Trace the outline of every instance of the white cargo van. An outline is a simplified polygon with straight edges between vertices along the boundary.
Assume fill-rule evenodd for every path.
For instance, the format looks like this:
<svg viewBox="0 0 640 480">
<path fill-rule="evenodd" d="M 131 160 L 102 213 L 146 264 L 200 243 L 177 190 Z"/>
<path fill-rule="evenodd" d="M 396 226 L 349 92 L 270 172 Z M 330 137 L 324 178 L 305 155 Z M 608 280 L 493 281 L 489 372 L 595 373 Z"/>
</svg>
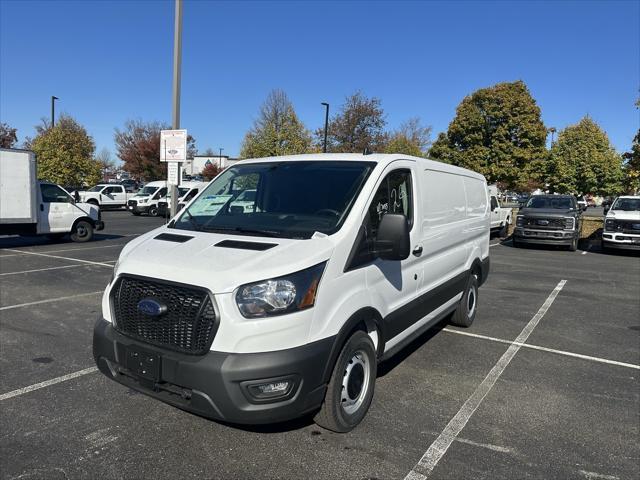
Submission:
<svg viewBox="0 0 640 480">
<path fill-rule="evenodd" d="M 98 368 L 108 377 L 182 409 L 229 422 L 254 424 L 280 421 L 314 412 L 317 424 L 338 432 L 350 431 L 363 419 L 372 400 L 377 366 L 431 326 L 448 316 L 453 324 L 469 327 L 477 314 L 478 290 L 489 274 L 489 200 L 485 179 L 475 172 L 429 160 L 401 155 L 313 154 L 240 161 L 220 174 L 168 224 L 134 240 L 124 247 L 102 301 L 102 315 L 94 328 L 93 353 Z M 252 208 L 232 208 L 233 199 L 255 189 Z"/>
<path fill-rule="evenodd" d="M 167 193 L 167 181 L 154 181 L 146 184 L 136 194 L 127 201 L 127 209 L 134 215 L 147 214 L 151 216 L 158 216 L 158 202 L 166 197 Z"/>
<path fill-rule="evenodd" d="M 184 181 L 177 187 L 178 193 L 178 206 L 177 211 L 179 211 L 183 206 L 194 198 L 201 190 L 207 186 L 208 182 L 190 181 Z M 169 216 L 171 207 L 171 192 L 169 191 L 164 199 L 158 202 L 158 216 Z"/>
<path fill-rule="evenodd" d="M 98 207 L 85 203 L 75 202 L 69 193 L 56 184 L 36 180 L 36 158 L 33 151 L 13 149 L 0 149 L 0 235 L 46 235 L 57 240 L 69 233 L 72 241 L 85 242 L 92 239 L 94 230 L 102 230 L 104 227 Z"/>
</svg>

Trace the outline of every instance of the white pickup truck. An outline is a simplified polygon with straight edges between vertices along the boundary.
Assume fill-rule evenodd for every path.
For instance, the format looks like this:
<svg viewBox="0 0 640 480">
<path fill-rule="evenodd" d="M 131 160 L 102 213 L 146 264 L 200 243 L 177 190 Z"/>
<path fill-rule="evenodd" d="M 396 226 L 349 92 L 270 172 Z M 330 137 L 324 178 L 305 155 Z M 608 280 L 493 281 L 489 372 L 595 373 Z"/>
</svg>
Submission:
<svg viewBox="0 0 640 480">
<path fill-rule="evenodd" d="M 36 159 L 33 151 L 12 149 L 0 149 L 0 235 L 19 235 L 23 236 L 44 235 L 56 240 L 69 234 L 72 241 L 85 242 L 92 239 L 94 230 L 101 230 L 105 227 L 101 219 L 99 208 L 90 204 L 76 202 L 68 192 L 56 184 L 36 180 Z"/>
<path fill-rule="evenodd" d="M 125 186 L 117 184 L 99 184 L 86 191 L 78 191 L 80 201 L 98 206 L 101 208 L 113 208 L 126 207 L 129 199 L 135 195 L 126 192 Z"/>
<path fill-rule="evenodd" d="M 491 222 L 490 227 L 492 232 L 499 231 L 499 235 L 503 237 L 506 236 L 509 225 L 512 223 L 512 208 L 501 207 L 497 197 L 497 188 L 494 186 L 489 186 L 489 190 L 491 207 Z"/>
<path fill-rule="evenodd" d="M 610 208 L 605 207 L 605 216 L 604 227 L 602 237 L 602 250 L 607 251 L 613 248 L 617 249 L 640 250 L 640 196 L 619 196 L 613 203 Z"/>
</svg>

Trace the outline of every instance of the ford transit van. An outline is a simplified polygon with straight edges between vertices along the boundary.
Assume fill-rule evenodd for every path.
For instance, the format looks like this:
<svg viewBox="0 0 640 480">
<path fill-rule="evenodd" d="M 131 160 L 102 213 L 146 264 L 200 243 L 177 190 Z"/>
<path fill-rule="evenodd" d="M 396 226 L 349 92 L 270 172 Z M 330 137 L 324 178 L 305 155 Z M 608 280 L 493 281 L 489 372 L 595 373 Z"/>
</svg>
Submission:
<svg viewBox="0 0 640 480">
<path fill-rule="evenodd" d="M 339 433 L 351 430 L 364 418 L 373 398 L 377 365 L 445 317 L 458 326 L 470 326 L 478 308 L 478 289 L 488 276 L 490 213 L 486 180 L 475 172 L 429 160 L 401 155 L 314 154 L 247 160 L 236 163 L 217 176 L 171 222 L 130 242 L 122 251 L 102 300 L 102 314 L 94 328 L 93 353 L 99 370 L 113 380 L 175 406 L 208 417 L 234 423 L 255 424 L 282 421 L 314 412 L 317 424 Z"/>
</svg>

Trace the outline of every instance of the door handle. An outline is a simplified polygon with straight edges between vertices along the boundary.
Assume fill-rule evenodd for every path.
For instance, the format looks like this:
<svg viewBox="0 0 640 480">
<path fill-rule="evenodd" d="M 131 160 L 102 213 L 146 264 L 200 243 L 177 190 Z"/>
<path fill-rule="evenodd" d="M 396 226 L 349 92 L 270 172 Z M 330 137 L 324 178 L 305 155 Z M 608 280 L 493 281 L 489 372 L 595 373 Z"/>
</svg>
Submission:
<svg viewBox="0 0 640 480">
<path fill-rule="evenodd" d="M 44 211 L 44 206 L 41 202 L 40 207 L 40 211 Z"/>
<path fill-rule="evenodd" d="M 421 246 L 417 246 L 419 247 L 414 248 L 413 252 L 412 250 L 413 255 L 418 256 L 420 256 L 423 250 L 423 247 Z"/>
</svg>

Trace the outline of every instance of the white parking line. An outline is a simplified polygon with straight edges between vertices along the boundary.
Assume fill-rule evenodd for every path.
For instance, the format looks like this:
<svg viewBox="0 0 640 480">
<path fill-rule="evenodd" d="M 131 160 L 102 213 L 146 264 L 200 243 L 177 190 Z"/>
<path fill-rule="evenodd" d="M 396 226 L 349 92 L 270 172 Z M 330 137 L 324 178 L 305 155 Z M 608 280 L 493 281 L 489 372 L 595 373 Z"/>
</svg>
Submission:
<svg viewBox="0 0 640 480">
<path fill-rule="evenodd" d="M 561 280 L 547 298 L 538 311 L 526 325 L 515 340 L 508 348 L 481 383 L 449 422 L 441 433 L 410 472 L 406 475 L 405 480 L 426 480 L 439 461 L 462 430 L 490 390 L 509 364 L 515 355 L 543 317 L 555 299 L 566 283 L 566 280 Z"/>
<path fill-rule="evenodd" d="M 7 255 L 0 255 L 0 258 L 12 257 L 21 255 L 38 253 L 45 254 L 55 253 L 70 252 L 68 251 L 76 252 L 88 250 L 101 249 L 110 248 L 123 247 L 127 244 L 125 242 L 124 244 L 106 245 L 82 248 L 69 248 L 65 249 L 49 250 L 40 252 L 36 252 L 26 251 L 14 249 L 4 249 L 7 251 L 20 252 L 16 253 Z"/>
<path fill-rule="evenodd" d="M 105 266 L 111 268 L 114 266 L 104 262 L 97 262 L 79 259 L 54 255 L 44 254 L 46 253 L 27 252 L 20 252 L 29 255 L 41 256 L 78 262 L 83 263 L 95 265 Z M 9 251 L 14 251 L 19 252 L 21 251 L 17 250 L 7 249 Z"/>
<path fill-rule="evenodd" d="M 90 367 L 85 369 L 69 374 L 58 377 L 26 387 L 11 391 L 7 393 L 0 395 L 0 401 L 2 401 L 36 390 L 79 377 L 88 374 L 92 373 L 98 370 L 97 367 Z"/>
<path fill-rule="evenodd" d="M 518 345 L 527 348 L 565 356 L 607 364 L 640 370 L 640 365 L 612 360 L 560 350 L 530 344 L 522 343 Z M 517 344 L 519 343 L 503 339 L 457 330 L 445 328 L 442 331 L 475 338 L 508 344 Z"/>
<path fill-rule="evenodd" d="M 75 264 L 73 265 L 69 265 L 37 269 L 21 271 L 14 272 L 0 273 L 0 276 L 4 276 L 22 274 L 32 273 L 53 270 L 71 268 L 86 267 L 90 265 L 82 264 Z"/>
<path fill-rule="evenodd" d="M 60 297 L 31 302 L 0 307 L 0 311 L 3 311 L 18 308 L 48 303 L 71 299 L 87 296 L 101 294 L 103 293 L 103 290 L 100 291 L 92 292 L 62 297 Z"/>
</svg>

